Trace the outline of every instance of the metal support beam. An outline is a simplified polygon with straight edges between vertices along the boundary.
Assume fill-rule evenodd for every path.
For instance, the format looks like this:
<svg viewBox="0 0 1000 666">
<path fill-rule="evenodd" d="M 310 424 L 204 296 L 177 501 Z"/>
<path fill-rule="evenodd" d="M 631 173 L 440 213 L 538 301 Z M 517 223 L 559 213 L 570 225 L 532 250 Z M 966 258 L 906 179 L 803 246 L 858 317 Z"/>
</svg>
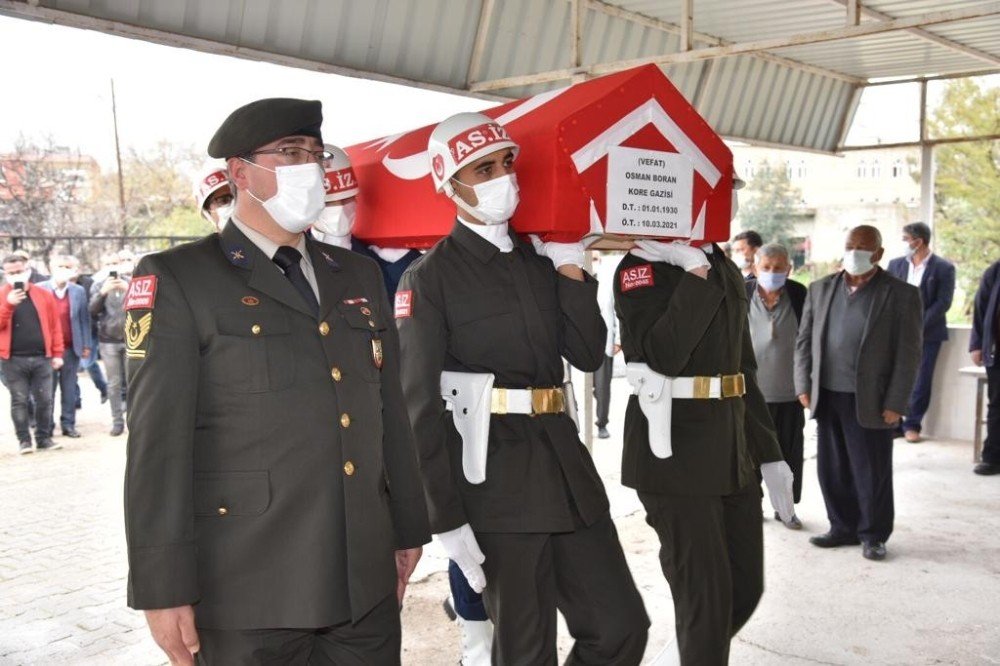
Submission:
<svg viewBox="0 0 1000 666">
<path fill-rule="evenodd" d="M 692 38 L 693 30 L 693 0 L 682 0 L 681 4 L 680 39 L 680 43 L 679 50 L 683 52 L 690 51 L 693 47 L 693 42 Z"/>
<path fill-rule="evenodd" d="M 861 25 L 741 43 L 696 49 L 691 51 L 602 63 L 597 64 L 587 69 L 586 73 L 598 76 L 649 64 L 666 65 L 746 54 L 804 45 L 830 42 L 901 31 L 914 27 L 959 21 L 1000 14 L 1000 1 L 994 1 L 963 9 L 931 12 L 915 17 L 866 23 Z M 484 92 L 567 79 L 580 72 L 578 67 L 480 82 L 470 87 L 473 91 Z"/>
<path fill-rule="evenodd" d="M 928 81 L 947 80 L 961 78 L 966 78 L 984 76 L 1000 73 L 1000 68 L 988 69 L 960 72 L 931 76 L 923 76 L 887 79 L 865 83 L 865 87 L 871 87 L 917 83 Z"/>
<path fill-rule="evenodd" d="M 512 99 L 499 94 L 477 92 L 451 86 L 431 83 L 300 58 L 153 29 L 112 20 L 97 18 L 72 12 L 33 6 L 17 0 L 0 0 L 0 15 L 95 31 L 168 46 L 297 68 L 317 72 L 403 85 L 421 89 L 473 97 L 493 101 L 508 101 Z"/>
<path fill-rule="evenodd" d="M 571 61 L 574 67 L 580 68 L 582 64 L 582 51 L 581 47 L 582 29 L 582 12 L 583 14 L 582 0 L 571 0 L 570 22 L 571 36 Z"/>
<path fill-rule="evenodd" d="M 905 31 L 924 40 L 963 54 L 983 61 L 995 66 L 1000 66 L 1000 57 L 935 34 L 919 27 L 914 27 Z M 858 14 L 853 25 L 857 25 L 861 16 L 881 21 L 894 20 L 893 16 L 861 5 L 860 0 L 829 0 L 842 6 L 846 6 L 849 16 L 853 7 L 857 7 Z M 847 24 L 851 25 L 849 18 Z"/>
<path fill-rule="evenodd" d="M 929 139 L 922 143 L 918 141 L 860 145 L 854 146 L 843 146 L 837 149 L 836 153 L 841 153 L 902 148 L 913 148 L 925 146 L 935 146 L 959 143 L 1000 141 L 1000 133 L 993 134 Z M 790 148 L 787 146 L 777 146 L 779 147 Z M 800 150 L 796 146 L 793 150 Z"/>
<path fill-rule="evenodd" d="M 933 230 L 934 189 L 934 146 L 928 143 L 927 128 L 927 82 L 923 81 L 920 85 L 920 98 L 919 135 L 921 147 L 921 219 Z"/>
<path fill-rule="evenodd" d="M 477 30 L 467 72 L 466 82 L 467 86 L 478 79 L 480 73 L 485 45 L 489 32 L 490 23 L 492 19 L 495 0 L 483 0 L 477 28 Z"/>
<path fill-rule="evenodd" d="M 681 26 L 636 12 L 627 10 L 600 0 L 587 0 L 588 7 L 593 11 L 638 25 L 671 34 L 680 34 Z M 837 71 L 806 64 L 792 59 L 768 53 L 755 53 L 748 56 L 810 73 L 842 80 L 857 85 L 864 83 L 865 79 L 848 75 Z M 692 30 L 691 37 L 693 47 L 695 43 L 706 44 L 712 46 L 723 46 L 731 43 L 718 37 Z"/>
<path fill-rule="evenodd" d="M 860 24 L 861 10 L 860 0 L 845 0 L 847 12 L 846 19 L 846 26 L 856 26 Z"/>
</svg>

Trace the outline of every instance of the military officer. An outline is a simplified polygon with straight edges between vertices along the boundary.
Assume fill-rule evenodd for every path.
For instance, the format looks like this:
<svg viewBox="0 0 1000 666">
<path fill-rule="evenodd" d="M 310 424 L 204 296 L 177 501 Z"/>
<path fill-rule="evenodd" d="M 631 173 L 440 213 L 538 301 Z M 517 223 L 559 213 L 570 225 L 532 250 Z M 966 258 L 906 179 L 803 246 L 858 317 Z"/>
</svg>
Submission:
<svg viewBox="0 0 1000 666">
<path fill-rule="evenodd" d="M 684 244 L 641 240 L 619 265 L 614 286 L 617 313 L 621 322 L 621 342 L 634 392 L 626 409 L 622 471 L 622 484 L 637 490 L 650 524 L 659 535 L 661 565 L 672 591 L 681 664 L 727 664 L 730 639 L 750 617 L 763 591 L 763 555 L 761 497 L 755 471 L 759 465 L 775 505 L 787 521 L 792 515 L 792 474 L 783 459 L 765 402 L 755 380 L 755 361 L 747 325 L 747 299 L 742 275 L 715 244 L 698 249 Z"/>
<path fill-rule="evenodd" d="M 561 355 L 583 371 L 595 371 L 602 363 L 606 329 L 596 304 L 596 281 L 582 271 L 583 245 L 523 241 L 507 225 L 519 199 L 513 162 L 519 149 L 499 124 L 482 114 L 464 112 L 441 123 L 432 131 L 429 147 L 434 185 L 456 203 L 459 217 L 451 233 L 405 272 L 395 299 L 395 318 L 400 331 L 403 385 L 416 438 L 433 533 L 476 591 L 484 590 L 485 605 L 494 624 L 493 664 L 548 664 L 556 661 L 556 610 L 561 611 L 576 642 L 567 663 L 638 664 L 642 656 L 649 622 L 622 553 L 599 474 L 563 406 Z"/>
<path fill-rule="evenodd" d="M 417 250 L 405 248 L 386 248 L 365 244 L 353 236 L 353 231 L 356 213 L 356 199 L 359 193 L 359 185 L 348 155 L 343 149 L 331 144 L 326 144 L 325 148 L 332 156 L 325 165 L 325 207 L 311 229 L 312 235 L 318 240 L 354 251 L 375 261 L 381 269 L 390 300 L 394 298 L 402 273 L 422 254 Z"/>
<path fill-rule="evenodd" d="M 130 393 L 125 512 L 130 572 L 128 598 L 131 607 L 144 610 L 153 636 L 174 663 L 230 664 L 263 663 L 399 664 L 400 639 L 399 606 L 406 583 L 429 536 L 426 510 L 400 384 L 398 339 L 378 269 L 370 260 L 303 235 L 324 204 L 320 102 L 265 98 L 235 110 L 219 128 L 209 146 L 209 155 L 225 159 L 236 196 L 235 212 L 220 234 L 144 258 L 135 271 L 125 302 Z"/>
</svg>

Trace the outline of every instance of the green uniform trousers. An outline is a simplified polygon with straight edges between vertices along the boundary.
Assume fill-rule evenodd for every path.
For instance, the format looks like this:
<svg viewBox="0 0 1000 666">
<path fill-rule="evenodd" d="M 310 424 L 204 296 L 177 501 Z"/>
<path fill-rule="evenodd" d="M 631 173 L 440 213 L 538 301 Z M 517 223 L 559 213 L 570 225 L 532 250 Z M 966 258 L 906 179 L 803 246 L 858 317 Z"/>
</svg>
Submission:
<svg viewBox="0 0 1000 666">
<path fill-rule="evenodd" d="M 676 629 L 681 660 L 684 666 L 720 666 L 728 663 L 730 640 L 752 615 L 763 592 L 763 540 L 760 490 L 755 484 L 751 484 L 728 496 L 681 496 L 642 492 L 638 493 L 647 513 L 647 523 L 656 531 L 661 543 L 660 562 L 674 600 Z"/>
<path fill-rule="evenodd" d="M 398 666 L 400 662 L 401 631 L 399 606 L 394 592 L 355 624 L 349 622 L 319 629 L 266 629 L 238 630 L 198 629 L 201 649 L 197 656 L 198 666 L 312 666 L 326 665 L 347 666 Z"/>
<path fill-rule="evenodd" d="M 647 639 L 649 620 L 629 570 L 612 519 L 607 513 L 595 523 L 566 533 L 477 533 L 476 537 L 486 558 L 483 567 L 487 582 L 483 595 L 487 611 L 495 626 L 492 660 L 494 666 L 542 666 L 557 663 L 556 636 L 558 610 L 564 617 L 575 644 L 565 663 L 569 665 L 637 665 L 641 662 Z"/>
</svg>

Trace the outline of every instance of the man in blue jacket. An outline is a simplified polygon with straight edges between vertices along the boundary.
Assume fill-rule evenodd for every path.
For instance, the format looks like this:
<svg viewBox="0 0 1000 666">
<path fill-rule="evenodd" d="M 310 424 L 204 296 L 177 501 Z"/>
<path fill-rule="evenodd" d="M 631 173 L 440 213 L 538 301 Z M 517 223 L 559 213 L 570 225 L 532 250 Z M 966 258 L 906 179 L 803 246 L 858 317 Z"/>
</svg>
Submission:
<svg viewBox="0 0 1000 666">
<path fill-rule="evenodd" d="M 923 305 L 923 349 L 917 378 L 901 428 L 907 442 L 915 443 L 920 441 L 923 418 L 929 407 L 935 365 L 942 343 L 948 339 L 946 315 L 951 306 L 955 289 L 955 265 L 933 253 L 930 248 L 931 228 L 921 221 L 904 226 L 902 237 L 905 247 L 905 256 L 894 259 L 889 263 L 889 273 L 919 289 Z"/>
<path fill-rule="evenodd" d="M 974 473 L 981 475 L 993 475 L 1000 474 L 1000 363 L 997 358 L 998 349 L 997 342 L 1000 338 L 1000 261 L 996 261 L 985 271 L 975 297 L 973 325 L 970 341 L 970 349 L 972 360 L 976 365 L 985 366 L 988 381 L 987 435 L 982 453 L 982 461 L 975 466 Z"/>
<path fill-rule="evenodd" d="M 64 348 L 62 367 L 54 373 L 53 394 L 57 387 L 61 395 L 60 423 L 63 436 L 78 439 L 81 435 L 75 428 L 76 402 L 79 391 L 77 381 L 81 361 L 89 358 L 93 349 L 93 341 L 91 335 L 91 321 L 86 290 L 72 281 L 79 273 L 79 262 L 75 257 L 66 255 L 55 258 L 52 262 L 52 277 L 39 285 L 55 294 L 57 313 L 61 319 Z"/>
</svg>

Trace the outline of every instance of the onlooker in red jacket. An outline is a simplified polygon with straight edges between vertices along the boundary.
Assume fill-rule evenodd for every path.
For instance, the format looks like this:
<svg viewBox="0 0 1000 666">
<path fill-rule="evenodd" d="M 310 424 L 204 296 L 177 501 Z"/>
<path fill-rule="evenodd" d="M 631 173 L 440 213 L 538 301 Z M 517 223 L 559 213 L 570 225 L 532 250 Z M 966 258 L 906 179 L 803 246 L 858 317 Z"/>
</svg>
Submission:
<svg viewBox="0 0 1000 666">
<path fill-rule="evenodd" d="M 0 289 L 0 367 L 11 395 L 11 415 L 19 442 L 20 454 L 29 453 L 33 451 L 28 414 L 28 397 L 30 393 L 35 403 L 35 440 L 38 450 L 49 450 L 62 447 L 53 441 L 52 392 L 53 369 L 60 369 L 63 363 L 64 344 L 61 324 L 53 294 L 32 284 L 27 273 L 22 270 L 23 262 L 19 257 L 7 257 L 3 262 L 6 283 Z"/>
</svg>

